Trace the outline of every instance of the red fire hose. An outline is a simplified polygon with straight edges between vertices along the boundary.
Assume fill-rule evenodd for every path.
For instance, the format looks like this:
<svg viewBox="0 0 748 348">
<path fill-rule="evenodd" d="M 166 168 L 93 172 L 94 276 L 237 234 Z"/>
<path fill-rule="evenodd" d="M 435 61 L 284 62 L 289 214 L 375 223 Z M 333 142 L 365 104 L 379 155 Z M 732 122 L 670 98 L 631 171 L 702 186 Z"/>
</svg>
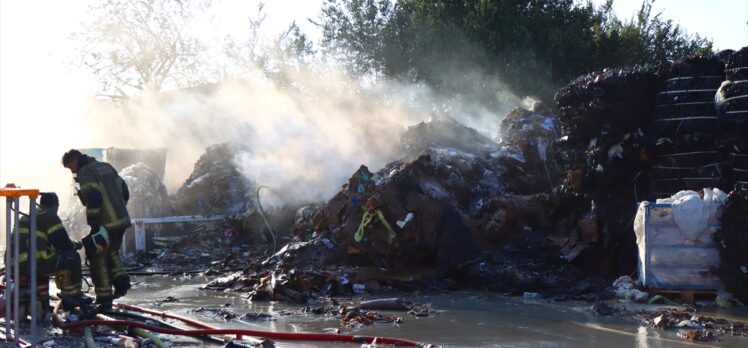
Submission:
<svg viewBox="0 0 748 348">
<path fill-rule="evenodd" d="M 341 342 L 366 343 L 395 344 L 406 346 L 421 346 L 417 342 L 409 340 L 396 338 L 316 333 L 296 333 L 276 332 L 242 329 L 222 329 L 177 315 L 151 310 L 130 305 L 119 304 L 117 307 L 182 321 L 199 329 L 177 329 L 165 328 L 135 321 L 117 320 L 85 320 L 66 324 L 56 312 L 53 316 L 53 324 L 61 329 L 71 330 L 89 326 L 116 326 L 135 327 L 163 334 L 196 337 L 207 335 L 235 335 L 239 340 L 243 336 L 259 337 L 282 340 Z"/>
<path fill-rule="evenodd" d="M 128 310 L 144 313 L 163 318 L 178 320 L 186 324 L 195 328 L 202 329 L 218 329 L 218 327 L 212 326 L 208 324 L 195 320 L 177 315 L 144 308 L 132 305 L 124 304 L 117 304 L 117 308 Z"/>
<path fill-rule="evenodd" d="M 418 346 L 418 343 L 413 341 L 395 338 L 366 336 L 361 336 L 334 334 L 300 333 L 271 332 L 243 329 L 197 329 L 181 330 L 165 328 L 133 321 L 115 320 L 86 320 L 69 323 L 65 323 L 55 319 L 55 325 L 63 329 L 71 330 L 88 326 L 116 326 L 140 328 L 151 331 L 171 335 L 177 335 L 195 337 L 206 335 L 235 335 L 239 340 L 242 336 L 263 337 L 272 339 L 287 340 L 314 341 L 365 343 L 375 342 L 385 344 L 397 344 L 405 346 Z"/>
<path fill-rule="evenodd" d="M 17 338 L 17 342 L 20 347 L 23 348 L 31 348 L 31 344 L 28 342 L 20 338 Z M 0 327 L 0 334 L 2 334 L 5 338 L 6 340 L 0 341 L 1 342 L 9 342 L 11 341 L 7 341 L 7 337 L 4 327 Z"/>
</svg>

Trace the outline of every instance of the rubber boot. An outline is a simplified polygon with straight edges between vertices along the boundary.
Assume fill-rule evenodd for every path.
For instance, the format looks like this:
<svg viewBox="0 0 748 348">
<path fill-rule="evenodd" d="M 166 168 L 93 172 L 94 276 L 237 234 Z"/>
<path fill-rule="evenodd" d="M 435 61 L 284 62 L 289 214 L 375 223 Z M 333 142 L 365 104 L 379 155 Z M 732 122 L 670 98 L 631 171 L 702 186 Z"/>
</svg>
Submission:
<svg viewBox="0 0 748 348">
<path fill-rule="evenodd" d="M 111 232 L 111 248 L 107 251 L 108 255 L 108 264 L 113 285 L 115 290 L 114 293 L 114 298 L 119 298 L 125 296 L 131 287 L 130 279 L 124 269 L 124 266 L 119 253 L 122 243 L 124 232 L 122 231 Z"/>
<path fill-rule="evenodd" d="M 111 308 L 113 299 L 114 299 L 112 287 L 107 267 L 108 263 L 107 260 L 108 258 L 106 253 L 101 253 L 89 259 L 89 265 L 91 272 L 91 277 L 93 282 L 96 295 L 96 303 L 103 308 L 107 307 Z"/>
<path fill-rule="evenodd" d="M 49 284 L 49 277 L 44 277 L 37 280 L 37 309 L 40 315 L 39 316 L 40 320 L 43 319 L 44 315 L 51 313 L 52 308 L 50 303 Z"/>
<path fill-rule="evenodd" d="M 111 272 L 112 282 L 113 287 L 114 285 L 114 298 L 119 298 L 125 296 L 131 287 L 130 279 L 124 269 L 121 259 L 117 250 L 109 251 L 109 264 Z"/>
<path fill-rule="evenodd" d="M 69 251 L 65 256 L 64 268 L 55 272 L 55 281 L 61 293 L 58 295 L 62 301 L 63 310 L 71 310 L 76 307 L 80 306 L 86 302 L 82 293 L 82 275 L 79 255 L 73 251 Z"/>
</svg>

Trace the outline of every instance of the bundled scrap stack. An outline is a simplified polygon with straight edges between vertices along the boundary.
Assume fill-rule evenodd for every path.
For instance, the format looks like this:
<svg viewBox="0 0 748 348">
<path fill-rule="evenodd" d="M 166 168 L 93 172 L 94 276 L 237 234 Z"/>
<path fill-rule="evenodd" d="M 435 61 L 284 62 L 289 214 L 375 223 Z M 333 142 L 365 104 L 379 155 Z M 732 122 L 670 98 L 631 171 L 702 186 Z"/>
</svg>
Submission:
<svg viewBox="0 0 748 348">
<path fill-rule="evenodd" d="M 722 125 L 721 144 L 727 156 L 732 171 L 728 186 L 736 185 L 741 188 L 748 188 L 748 46 L 732 54 L 727 60 L 725 68 L 725 80 L 721 85 L 716 97 L 716 101 L 720 114 L 720 121 Z"/>
<path fill-rule="evenodd" d="M 606 270 L 622 272 L 633 271 L 635 263 L 634 237 L 630 232 L 630 223 L 634 215 L 636 203 L 646 193 L 647 183 L 643 174 L 648 165 L 642 151 L 646 140 L 644 131 L 653 111 L 656 79 L 653 73 L 632 68 L 616 68 L 582 76 L 559 90 L 554 97 L 559 108 L 562 136 L 556 147 L 556 160 L 566 173 L 565 187 L 577 205 L 576 219 L 587 219 L 585 226 L 592 226 L 594 232 L 583 235 L 587 242 L 597 242 L 585 263 L 598 265 Z"/>
<path fill-rule="evenodd" d="M 176 194 L 176 208 L 179 213 L 185 215 L 192 215 L 237 214 L 245 211 L 247 202 L 253 202 L 250 198 L 253 193 L 250 182 L 237 170 L 235 162 L 236 155 L 246 150 L 235 144 L 225 143 L 211 146 L 206 149 L 206 153 L 199 158 L 191 175 L 179 189 Z"/>
<path fill-rule="evenodd" d="M 127 206 L 128 211 L 131 217 L 158 217 L 175 215 L 174 208 L 168 195 L 166 187 L 155 172 L 141 162 L 124 168 L 119 174 L 128 185 L 130 196 Z"/>
<path fill-rule="evenodd" d="M 748 253 L 745 252 L 748 248 L 748 190 L 734 190 L 728 197 L 725 209 L 721 219 L 721 228 L 715 235 L 715 239 L 719 248 L 720 256 L 720 263 L 719 274 L 724 287 L 743 303 L 748 303 Z"/>
<path fill-rule="evenodd" d="M 643 127 L 648 121 L 652 110 L 655 81 L 654 74 L 630 68 L 622 69 L 607 69 L 601 72 L 582 76 L 558 91 L 555 97 L 559 109 L 563 135 L 557 149 L 557 160 L 570 174 L 568 184 L 582 192 L 602 195 L 606 190 L 611 196 L 619 192 L 632 192 L 634 180 L 644 167 L 640 157 L 643 138 Z"/>
<path fill-rule="evenodd" d="M 167 191 L 166 187 L 159 177 L 157 173 L 150 168 L 145 164 L 141 162 L 129 166 L 121 170 L 119 174 L 128 186 L 130 194 L 130 198 L 127 204 L 127 208 L 131 218 L 160 217 L 175 215 L 175 210 Z M 147 232 L 151 237 L 164 232 L 175 230 L 173 225 L 168 225 L 158 224 L 147 226 Z M 125 235 L 125 245 L 126 250 L 134 250 L 135 237 L 133 232 Z"/>
<path fill-rule="evenodd" d="M 719 134 L 719 121 L 714 101 L 714 96 L 723 78 L 723 65 L 717 58 L 692 57 L 676 63 L 665 65 L 660 68 L 657 96 L 657 102 L 651 127 L 651 134 L 654 141 L 651 173 L 653 194 L 657 197 L 669 196 L 681 190 L 699 190 L 706 187 L 726 188 L 723 179 L 728 169 L 727 163 L 718 148 Z"/>
</svg>

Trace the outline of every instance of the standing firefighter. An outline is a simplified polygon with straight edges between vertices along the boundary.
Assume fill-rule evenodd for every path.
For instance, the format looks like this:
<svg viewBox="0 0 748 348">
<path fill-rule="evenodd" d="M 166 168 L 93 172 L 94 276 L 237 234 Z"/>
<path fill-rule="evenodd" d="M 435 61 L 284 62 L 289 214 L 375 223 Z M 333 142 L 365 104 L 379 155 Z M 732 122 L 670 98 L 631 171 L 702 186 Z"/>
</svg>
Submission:
<svg viewBox="0 0 748 348">
<path fill-rule="evenodd" d="M 70 239 L 57 213 L 59 206 L 57 194 L 50 192 L 41 193 L 40 210 L 37 216 L 37 229 L 35 235 L 37 242 L 36 246 L 37 272 L 37 300 L 40 304 L 40 311 L 48 312 L 50 308 L 49 283 L 49 277 L 54 276 L 57 287 L 61 290 L 60 297 L 66 310 L 83 305 L 81 286 L 82 277 L 80 256 L 75 249 L 75 245 Z M 30 222 L 28 216 L 24 216 L 20 219 L 18 228 L 19 236 L 19 261 L 22 276 L 21 283 L 26 283 L 29 265 L 28 261 L 30 241 Z M 29 302 L 24 298 L 24 303 Z"/>
<path fill-rule="evenodd" d="M 119 253 L 125 231 L 131 224 L 126 205 L 129 198 L 129 193 L 127 185 L 110 164 L 96 161 L 93 157 L 82 154 L 79 150 L 72 149 L 63 155 L 62 164 L 76 175 L 75 181 L 80 185 L 78 196 L 81 202 L 86 208 L 87 223 L 90 227 L 90 233 L 81 240 L 88 259 L 96 294 L 96 301 L 102 309 L 111 308 L 114 299 L 125 295 L 130 287 L 129 277 L 123 268 Z"/>
</svg>

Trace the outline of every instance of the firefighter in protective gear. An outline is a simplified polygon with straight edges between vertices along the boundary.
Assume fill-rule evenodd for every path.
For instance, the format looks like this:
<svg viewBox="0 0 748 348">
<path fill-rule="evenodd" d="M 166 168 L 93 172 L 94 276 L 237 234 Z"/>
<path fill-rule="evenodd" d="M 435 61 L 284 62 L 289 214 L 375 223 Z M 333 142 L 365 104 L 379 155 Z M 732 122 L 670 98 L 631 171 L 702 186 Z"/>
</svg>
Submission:
<svg viewBox="0 0 748 348">
<path fill-rule="evenodd" d="M 37 272 L 37 299 L 41 313 L 50 312 L 49 277 L 54 276 L 56 284 L 61 291 L 59 295 L 63 302 L 63 308 L 69 310 L 84 304 L 81 288 L 82 277 L 80 257 L 75 247 L 57 214 L 59 203 L 57 195 L 51 192 L 42 192 L 40 200 L 40 209 L 37 215 L 37 229 L 35 235 L 37 242 L 36 246 Z M 30 221 L 28 216 L 24 216 L 20 219 L 18 228 L 19 238 L 19 261 L 22 276 L 21 283 L 25 283 L 29 270 L 29 261 L 28 263 L 30 240 Z M 15 241 L 15 235 L 11 241 Z"/>
<path fill-rule="evenodd" d="M 88 260 L 96 294 L 96 302 L 104 309 L 110 308 L 114 299 L 125 295 L 130 287 L 129 277 L 124 270 L 119 253 L 125 231 L 131 224 L 126 205 L 129 198 L 129 191 L 126 184 L 110 164 L 102 162 L 73 149 L 63 155 L 62 164 L 76 175 L 75 181 L 79 184 L 78 196 L 81 202 L 86 208 L 87 222 L 91 229 L 89 234 L 81 240 Z"/>
</svg>

